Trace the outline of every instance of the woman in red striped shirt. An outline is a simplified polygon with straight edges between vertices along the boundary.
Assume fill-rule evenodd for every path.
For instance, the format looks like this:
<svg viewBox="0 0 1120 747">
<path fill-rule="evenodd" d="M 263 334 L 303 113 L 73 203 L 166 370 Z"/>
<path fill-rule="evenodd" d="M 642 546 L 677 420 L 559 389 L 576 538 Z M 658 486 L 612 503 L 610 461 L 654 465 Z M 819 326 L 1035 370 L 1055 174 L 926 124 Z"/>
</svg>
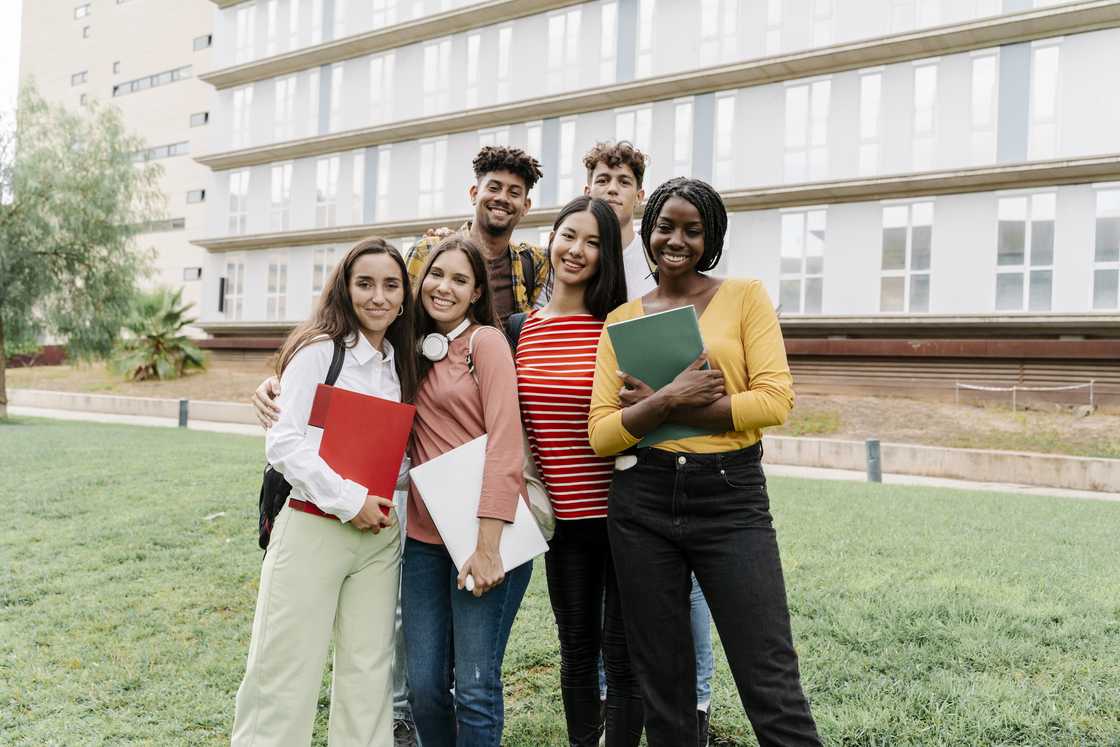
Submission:
<svg viewBox="0 0 1120 747">
<path fill-rule="evenodd" d="M 607 676 L 606 743 L 609 747 L 638 745 L 643 728 L 643 710 L 637 683 L 630 668 L 606 526 L 607 499 L 614 461 L 595 456 L 588 441 L 587 423 L 598 342 L 606 315 L 627 300 L 618 217 L 607 202 L 584 196 L 567 203 L 556 220 L 548 250 L 554 273 L 553 293 L 547 305 L 526 316 L 515 346 L 519 397 L 529 445 L 557 516 L 556 530 L 546 560 L 548 586 L 559 635 L 561 654 L 561 685 L 570 747 L 597 746 L 602 723 L 597 662 L 602 650 Z"/>
</svg>

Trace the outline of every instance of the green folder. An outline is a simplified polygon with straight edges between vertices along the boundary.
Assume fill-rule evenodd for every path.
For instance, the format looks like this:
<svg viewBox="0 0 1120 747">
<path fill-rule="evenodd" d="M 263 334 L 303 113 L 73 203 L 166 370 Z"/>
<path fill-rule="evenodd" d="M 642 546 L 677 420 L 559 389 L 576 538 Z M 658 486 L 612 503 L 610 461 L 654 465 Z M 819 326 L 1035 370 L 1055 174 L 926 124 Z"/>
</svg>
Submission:
<svg viewBox="0 0 1120 747">
<path fill-rule="evenodd" d="M 703 352 L 704 347 L 695 308 L 691 305 L 611 324 L 607 328 L 618 362 L 619 369 L 643 381 L 653 389 L 658 390 L 670 383 Z M 636 446 L 647 447 L 664 441 L 711 434 L 717 431 L 672 423 L 665 423 L 644 436 Z"/>
</svg>

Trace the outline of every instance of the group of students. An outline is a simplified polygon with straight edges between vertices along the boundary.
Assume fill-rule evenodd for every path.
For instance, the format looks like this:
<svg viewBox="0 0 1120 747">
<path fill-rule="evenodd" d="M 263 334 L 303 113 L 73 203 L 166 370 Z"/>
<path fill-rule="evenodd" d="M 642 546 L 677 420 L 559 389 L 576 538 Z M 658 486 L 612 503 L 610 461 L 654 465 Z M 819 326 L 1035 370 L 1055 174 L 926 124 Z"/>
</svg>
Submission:
<svg viewBox="0 0 1120 747">
<path fill-rule="evenodd" d="M 510 242 L 542 170 L 535 159 L 516 148 L 485 147 L 474 160 L 473 219 L 451 236 L 423 238 L 404 259 L 381 238 L 361 240 L 337 266 L 310 321 L 295 329 L 280 351 L 278 375 L 260 386 L 253 400 L 268 431 L 266 456 L 294 488 L 276 523 L 262 569 L 245 677 L 237 694 L 234 745 L 306 745 L 310 740 L 324 658 L 334 640 L 329 741 L 332 745 L 387 745 L 393 742 L 393 711 L 410 716 L 422 747 L 499 746 L 504 722 L 501 667 L 512 625 L 532 572 L 531 562 L 504 572 L 497 547 L 524 491 L 522 467 L 526 442 L 551 500 L 557 525 L 544 560 L 561 653 L 561 691 L 570 746 L 598 745 L 636 747 L 644 731 L 651 747 L 706 745 L 712 663 L 709 614 L 717 626 L 744 707 L 761 745 L 820 744 L 801 683 L 761 458 L 761 428 L 782 423 L 793 405 L 792 381 L 774 308 L 759 281 L 709 277 L 721 257 L 728 214 L 718 193 L 700 179 L 672 178 L 651 193 L 636 237 L 632 218 L 642 200 L 646 156 L 628 143 L 599 143 L 586 155 L 586 193 L 561 208 L 545 249 Z M 415 427 L 394 497 L 375 496 L 332 471 L 318 455 L 321 432 L 307 425 L 316 386 L 325 379 L 337 340 L 347 347 L 337 386 L 416 405 Z M 420 495 L 408 485 L 407 470 L 487 433 L 477 550 L 456 570 Z M 706 352 L 667 386 L 655 391 L 619 368 L 605 325 L 687 305 L 695 307 Z M 641 437 L 667 422 L 699 426 L 711 433 L 636 449 Z M 370 424 L 370 448 L 377 448 L 376 424 Z"/>
</svg>

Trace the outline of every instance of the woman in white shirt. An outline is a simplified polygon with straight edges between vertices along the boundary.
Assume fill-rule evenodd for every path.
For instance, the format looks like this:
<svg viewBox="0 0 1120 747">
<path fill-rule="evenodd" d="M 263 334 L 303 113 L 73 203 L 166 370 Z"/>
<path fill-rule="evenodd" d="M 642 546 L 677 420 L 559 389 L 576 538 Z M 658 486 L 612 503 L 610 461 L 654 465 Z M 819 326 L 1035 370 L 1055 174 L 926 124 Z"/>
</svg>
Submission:
<svg viewBox="0 0 1120 747">
<path fill-rule="evenodd" d="M 280 352 L 278 367 L 281 383 L 279 422 L 269 430 L 266 442 L 267 460 L 293 485 L 290 498 L 276 520 L 262 569 L 245 677 L 238 691 L 232 745 L 309 745 L 324 663 L 333 636 L 335 646 L 328 741 L 331 745 L 386 744 L 392 741 L 391 680 L 401 538 L 392 497 L 369 495 L 366 487 L 337 475 L 318 455 L 322 432 L 308 424 L 316 387 L 326 379 L 337 340 L 347 348 L 335 386 L 394 401 L 412 401 L 418 386 L 411 291 L 405 265 L 397 251 L 380 238 L 370 238 L 356 244 L 334 270 L 312 318 L 292 332 Z M 371 424 L 371 448 L 376 448 L 375 424 Z M 386 517 L 381 507 L 394 507 Z"/>
</svg>

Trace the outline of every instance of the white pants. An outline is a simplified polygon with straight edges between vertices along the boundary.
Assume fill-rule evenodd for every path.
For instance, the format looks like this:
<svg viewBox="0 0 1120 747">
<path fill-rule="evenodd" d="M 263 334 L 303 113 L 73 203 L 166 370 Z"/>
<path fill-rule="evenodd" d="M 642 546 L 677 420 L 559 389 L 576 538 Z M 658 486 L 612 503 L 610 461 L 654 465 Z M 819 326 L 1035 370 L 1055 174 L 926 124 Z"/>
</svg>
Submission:
<svg viewBox="0 0 1120 747">
<path fill-rule="evenodd" d="M 375 535 L 327 518 L 285 508 L 278 515 L 262 568 L 245 677 L 239 689 L 231 744 L 237 747 L 305 747 L 310 743 L 324 664 L 333 634 L 335 644 L 328 743 L 336 747 L 381 747 L 392 743 L 392 675 L 395 611 L 397 605 L 401 540 L 399 522 Z"/>
</svg>

